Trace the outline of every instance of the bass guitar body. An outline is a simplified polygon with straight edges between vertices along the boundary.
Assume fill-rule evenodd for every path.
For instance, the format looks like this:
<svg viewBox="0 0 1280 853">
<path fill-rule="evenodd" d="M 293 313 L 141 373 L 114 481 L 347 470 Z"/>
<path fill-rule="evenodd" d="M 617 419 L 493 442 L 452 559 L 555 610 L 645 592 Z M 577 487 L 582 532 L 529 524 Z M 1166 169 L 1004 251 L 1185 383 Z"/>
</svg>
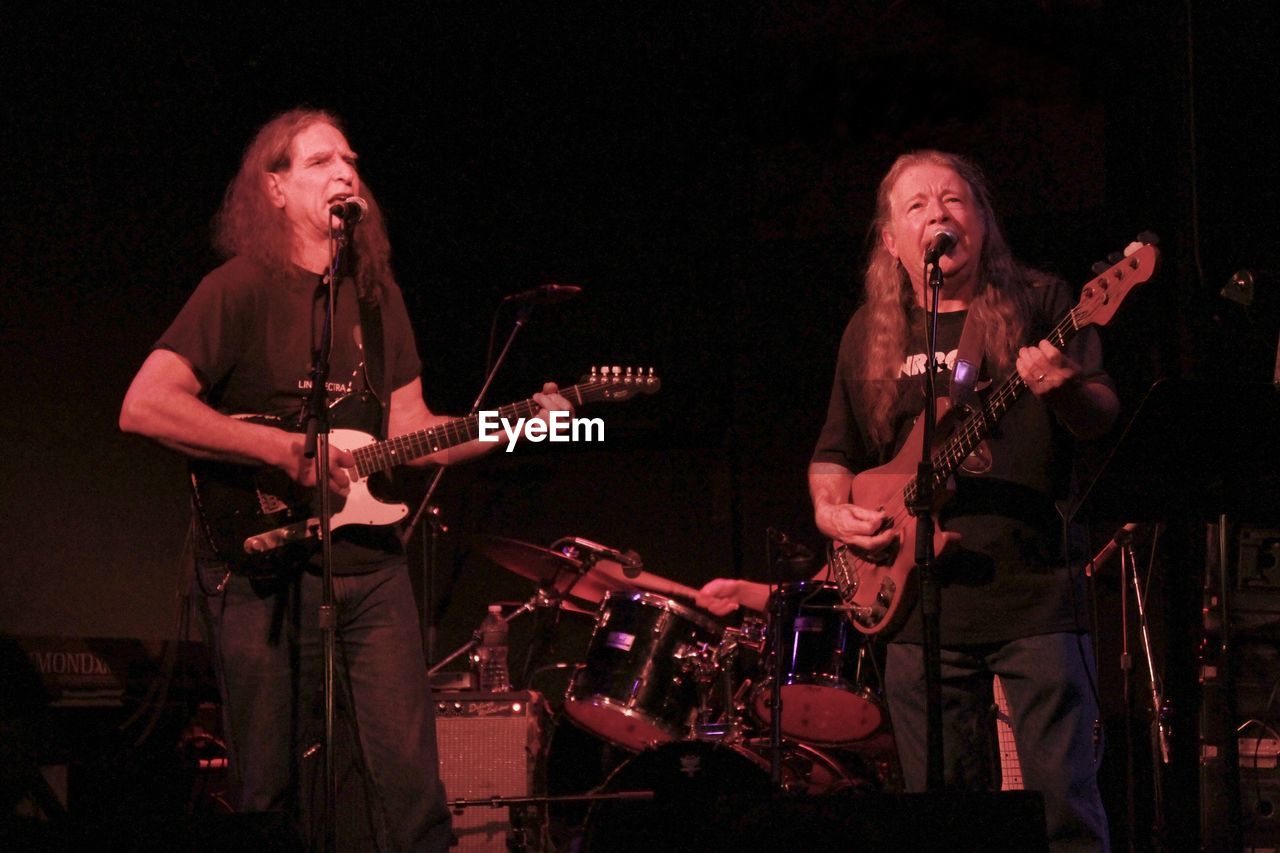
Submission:
<svg viewBox="0 0 1280 853">
<path fill-rule="evenodd" d="M 896 628 L 909 611 L 915 595 L 916 540 L 918 521 L 906 505 L 907 487 L 915 481 L 924 431 L 923 419 L 919 418 L 899 453 L 888 464 L 856 474 L 852 484 L 852 502 L 861 506 L 882 510 L 886 517 L 886 525 L 895 532 L 895 540 L 885 551 L 872 557 L 858 554 L 847 546 L 836 547 L 830 563 L 831 576 L 840 589 L 848 617 L 854 626 L 865 633 L 873 633 Z M 933 548 L 935 555 L 941 555 L 959 539 L 959 535 L 941 530 L 936 523 L 936 513 L 952 495 L 948 489 L 938 487 L 935 491 L 932 509 L 934 520 Z M 939 419 L 935 431 L 935 449 L 946 441 L 955 427 L 955 419 L 945 398 L 938 398 Z"/>
</svg>

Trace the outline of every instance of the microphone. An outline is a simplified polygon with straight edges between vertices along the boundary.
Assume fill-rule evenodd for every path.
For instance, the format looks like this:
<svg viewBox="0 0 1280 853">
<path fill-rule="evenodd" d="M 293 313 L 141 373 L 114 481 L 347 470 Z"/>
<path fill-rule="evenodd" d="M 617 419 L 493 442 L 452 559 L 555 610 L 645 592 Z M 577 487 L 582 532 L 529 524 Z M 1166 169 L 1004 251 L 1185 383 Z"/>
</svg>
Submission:
<svg viewBox="0 0 1280 853">
<path fill-rule="evenodd" d="M 357 196 L 351 196 L 332 204 L 329 211 L 331 215 L 340 219 L 344 222 L 353 224 L 361 221 L 368 214 L 368 204 L 364 199 Z"/>
<path fill-rule="evenodd" d="M 517 293 L 508 295 L 503 298 L 503 302 L 515 301 L 533 304 L 549 304 L 566 301 L 580 295 L 582 287 L 570 284 L 550 283 Z"/>
<path fill-rule="evenodd" d="M 770 526 L 766 531 L 774 547 L 776 557 L 781 560 L 804 563 L 813 560 L 813 555 L 811 549 L 801 543 L 794 541 L 783 532 Z"/>
<path fill-rule="evenodd" d="M 566 537 L 552 544 L 552 550 L 559 550 L 564 553 L 571 549 L 581 549 L 609 559 L 620 564 L 626 577 L 635 578 L 639 576 L 643 569 L 643 560 L 637 552 L 630 549 L 623 551 L 580 537 Z"/>
<path fill-rule="evenodd" d="M 941 256 L 952 248 L 958 241 L 957 235 L 952 231 L 945 229 L 941 229 L 934 234 L 924 254 L 924 265 L 936 264 Z"/>
<path fill-rule="evenodd" d="M 1112 537 L 1099 551 L 1094 557 L 1085 564 L 1086 575 L 1091 577 L 1099 571 L 1123 545 L 1130 541 L 1132 534 L 1137 527 L 1137 523 L 1129 522 L 1120 527 Z"/>
</svg>

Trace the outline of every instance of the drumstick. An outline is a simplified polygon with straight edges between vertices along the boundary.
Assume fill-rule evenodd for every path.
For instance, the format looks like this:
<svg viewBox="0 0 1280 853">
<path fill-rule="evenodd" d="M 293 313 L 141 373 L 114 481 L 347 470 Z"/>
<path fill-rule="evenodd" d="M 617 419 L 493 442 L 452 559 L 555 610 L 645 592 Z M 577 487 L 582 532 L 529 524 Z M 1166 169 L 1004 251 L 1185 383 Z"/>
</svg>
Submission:
<svg viewBox="0 0 1280 853">
<path fill-rule="evenodd" d="M 594 570 L 607 577 L 622 588 L 635 588 L 670 597 L 678 597 L 695 600 L 699 590 L 642 570 L 633 577 L 628 575 L 619 563 L 606 559 L 601 559 L 596 562 Z"/>
</svg>

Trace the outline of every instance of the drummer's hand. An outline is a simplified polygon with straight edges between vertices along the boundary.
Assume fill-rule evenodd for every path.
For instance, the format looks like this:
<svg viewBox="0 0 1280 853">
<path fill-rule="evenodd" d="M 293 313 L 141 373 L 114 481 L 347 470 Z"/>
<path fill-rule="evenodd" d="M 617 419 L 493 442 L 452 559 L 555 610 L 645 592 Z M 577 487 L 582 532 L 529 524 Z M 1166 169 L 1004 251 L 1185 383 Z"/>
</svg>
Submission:
<svg viewBox="0 0 1280 853">
<path fill-rule="evenodd" d="M 848 545 L 864 558 L 876 562 L 882 562 L 892 558 L 899 543 L 899 534 L 883 511 L 848 503 L 844 504 L 824 504 L 815 509 L 815 524 L 829 538 Z"/>
<path fill-rule="evenodd" d="M 734 612 L 740 607 L 740 598 L 742 590 L 743 581 L 736 579 L 719 578 L 711 580 L 699 590 L 695 599 L 695 604 L 717 616 L 724 616 Z"/>
</svg>

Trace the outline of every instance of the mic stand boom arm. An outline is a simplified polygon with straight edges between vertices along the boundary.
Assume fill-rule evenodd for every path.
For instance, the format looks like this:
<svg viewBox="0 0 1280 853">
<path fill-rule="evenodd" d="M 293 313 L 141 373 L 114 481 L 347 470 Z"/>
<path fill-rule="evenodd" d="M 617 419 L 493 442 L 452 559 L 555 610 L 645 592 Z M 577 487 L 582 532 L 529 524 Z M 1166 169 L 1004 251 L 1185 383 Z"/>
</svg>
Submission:
<svg viewBox="0 0 1280 853">
<path fill-rule="evenodd" d="M 448 529 L 443 524 L 438 511 L 431 503 L 442 481 L 446 467 L 441 465 L 436 470 L 416 511 L 403 533 L 403 540 L 408 543 L 424 514 L 429 518 L 430 534 L 423 541 L 420 612 L 422 641 L 428 666 L 432 665 L 435 654 L 435 642 L 433 573 L 438 557 L 440 534 Z M 527 302 L 521 304 L 516 320 L 501 352 L 490 368 L 479 392 L 468 413 L 473 416 L 479 409 L 497 373 L 506 359 L 518 333 L 528 321 L 533 309 L 533 303 Z"/>
</svg>

